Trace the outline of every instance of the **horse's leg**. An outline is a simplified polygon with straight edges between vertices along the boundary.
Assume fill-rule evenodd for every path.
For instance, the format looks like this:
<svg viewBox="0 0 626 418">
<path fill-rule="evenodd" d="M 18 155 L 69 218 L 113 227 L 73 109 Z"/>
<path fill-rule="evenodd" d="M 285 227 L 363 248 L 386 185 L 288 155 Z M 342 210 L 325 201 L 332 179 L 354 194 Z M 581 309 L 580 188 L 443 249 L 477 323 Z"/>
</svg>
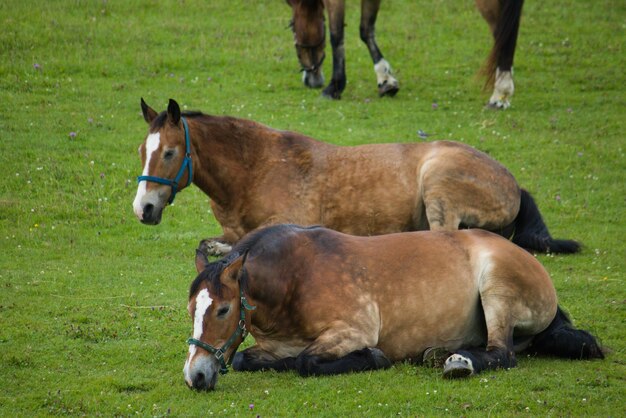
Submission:
<svg viewBox="0 0 626 418">
<path fill-rule="evenodd" d="M 254 346 L 240 352 L 235 353 L 232 364 L 233 369 L 237 371 L 256 371 L 267 370 L 284 371 L 293 370 L 295 367 L 296 357 L 277 358 L 272 354 L 256 346 Z"/>
<path fill-rule="evenodd" d="M 497 347 L 485 350 L 483 349 L 457 350 L 445 361 L 443 376 L 446 378 L 453 378 L 466 377 L 473 374 L 477 374 L 485 370 L 491 370 L 501 368 L 511 368 L 517 365 L 515 355 L 512 349 Z"/>
<path fill-rule="evenodd" d="M 333 359 L 324 359 L 322 356 L 310 355 L 304 352 L 297 357 L 295 362 L 295 366 L 301 376 L 311 376 L 330 375 L 371 370 L 375 370 L 383 368 L 389 368 L 391 363 L 380 349 L 367 347 L 353 351 L 339 358 Z"/>
<path fill-rule="evenodd" d="M 425 206 L 426 217 L 428 221 L 429 229 L 435 231 L 449 231 L 458 230 L 461 220 L 453 211 L 454 206 L 447 200 L 440 198 L 436 199 L 432 198 L 426 198 L 424 202 Z"/>
<path fill-rule="evenodd" d="M 229 253 L 232 249 L 232 245 L 226 242 L 225 241 L 223 236 L 219 237 L 214 237 L 201 240 L 199 244 L 198 249 L 208 256 L 212 256 L 219 257 L 223 256 Z"/>
<path fill-rule="evenodd" d="M 490 108 L 505 109 L 510 106 L 510 97 L 514 94 L 513 71 L 513 62 L 523 4 L 523 0 L 476 0 L 477 7 L 482 15 L 489 25 L 494 38 L 494 45 L 485 67 L 488 78 L 488 83 L 494 82 L 494 90 L 488 104 Z"/>
<path fill-rule="evenodd" d="M 329 28 L 331 41 L 333 60 L 333 66 L 332 77 L 328 86 L 323 91 L 323 95 L 329 98 L 336 99 L 340 99 L 342 93 L 346 85 L 345 61 L 344 38 L 344 27 L 345 5 L 344 0 L 324 0 L 324 4 L 328 12 L 329 22 Z"/>
<path fill-rule="evenodd" d="M 385 60 L 375 40 L 375 24 L 381 0 L 363 0 L 362 4 L 360 28 L 360 38 L 367 46 L 374 64 L 374 70 L 377 76 L 377 83 L 380 97 L 387 95 L 393 97 L 399 90 L 398 81 L 392 76 L 389 61 Z"/>
<path fill-rule="evenodd" d="M 296 370 L 303 376 L 337 374 L 357 371 L 372 370 L 389 367 L 391 363 L 379 349 L 374 348 L 378 341 L 377 324 L 368 319 L 361 323 L 348 323 L 344 321 L 334 321 L 305 349 L 299 354 L 296 360 Z M 357 312 L 354 317 L 359 317 Z"/>
<path fill-rule="evenodd" d="M 501 286 L 489 285 L 494 281 L 489 279 L 493 272 L 485 271 L 486 282 L 480 292 L 481 300 L 487 332 L 487 343 L 486 348 L 474 348 L 457 350 L 446 360 L 443 373 L 444 377 L 449 378 L 463 377 L 479 373 L 484 370 L 515 367 L 517 363 L 513 347 L 513 321 L 516 316 L 515 311 L 515 297 L 503 296 Z M 520 319 L 525 315 L 519 314 Z"/>
</svg>

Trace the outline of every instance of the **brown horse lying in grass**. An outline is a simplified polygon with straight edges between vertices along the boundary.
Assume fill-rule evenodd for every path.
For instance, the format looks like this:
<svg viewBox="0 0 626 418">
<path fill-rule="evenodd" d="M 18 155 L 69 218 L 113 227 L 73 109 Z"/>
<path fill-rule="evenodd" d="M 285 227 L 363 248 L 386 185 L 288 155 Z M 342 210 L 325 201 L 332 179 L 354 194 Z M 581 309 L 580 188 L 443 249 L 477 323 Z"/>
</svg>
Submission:
<svg viewBox="0 0 626 418">
<path fill-rule="evenodd" d="M 335 374 L 385 368 L 398 361 L 427 359 L 445 351 L 444 377 L 461 377 L 491 369 L 515 367 L 515 353 L 520 351 L 576 359 L 603 358 L 603 354 L 593 335 L 575 328 L 558 306 L 556 293 L 548 273 L 532 255 L 502 237 L 478 229 L 450 232 L 416 232 L 367 237 L 357 237 L 318 227 L 303 228 L 291 225 L 276 225 L 254 232 L 239 242 L 227 258 L 209 264 L 203 251 L 197 250 L 196 265 L 199 274 L 190 287 L 188 309 L 193 321 L 193 331 L 184 371 L 186 383 L 194 389 L 213 389 L 220 369 L 224 374 L 231 359 L 234 370 L 253 371 L 266 369 L 297 370 L 302 376 Z M 248 329 L 254 337 L 256 345 L 235 354 Z"/>
<path fill-rule="evenodd" d="M 148 135 L 139 149 L 143 166 L 133 207 L 138 220 L 146 224 L 159 224 L 165 205 L 173 200 L 176 192 L 193 182 L 210 197 L 213 213 L 223 229 L 223 236 L 207 240 L 205 245 L 212 254 L 224 254 L 247 233 L 262 226 L 281 223 L 293 223 L 303 225 L 321 225 L 346 233 L 365 236 L 417 230 L 455 230 L 461 228 L 481 228 L 503 235 L 522 247 L 537 251 L 571 253 L 579 250 L 579 243 L 569 240 L 556 240 L 551 237 L 530 194 L 520 188 L 509 171 L 487 155 L 465 144 L 447 141 L 379 144 L 343 147 L 321 142 L 294 132 L 279 131 L 251 121 L 192 112 L 182 114 L 177 103 L 171 99 L 167 111 L 158 114 L 141 100 L 143 116 L 149 125 Z"/>
</svg>

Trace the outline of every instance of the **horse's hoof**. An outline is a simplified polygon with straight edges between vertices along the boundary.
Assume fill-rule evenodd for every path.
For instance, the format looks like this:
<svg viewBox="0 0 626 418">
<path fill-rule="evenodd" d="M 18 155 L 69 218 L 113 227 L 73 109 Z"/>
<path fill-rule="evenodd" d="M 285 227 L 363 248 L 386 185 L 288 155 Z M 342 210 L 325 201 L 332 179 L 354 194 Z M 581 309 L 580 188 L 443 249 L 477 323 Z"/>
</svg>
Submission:
<svg viewBox="0 0 626 418">
<path fill-rule="evenodd" d="M 379 97 L 390 96 L 388 97 L 393 97 L 398 93 L 399 89 L 399 85 L 396 83 L 392 83 L 384 82 L 383 84 L 378 86 Z"/>
<path fill-rule="evenodd" d="M 391 362 L 384 354 L 380 349 L 374 348 L 370 348 L 370 353 L 375 363 L 376 367 L 381 369 L 383 368 L 387 368 L 391 367 Z"/>
<path fill-rule="evenodd" d="M 227 244 L 222 243 L 214 240 L 206 239 L 208 240 L 202 240 L 199 245 L 198 249 L 208 256 L 218 257 L 223 256 L 227 254 L 232 250 L 232 246 Z"/>
<path fill-rule="evenodd" d="M 244 358 L 244 354 L 241 352 L 236 352 L 233 357 L 232 363 L 232 367 L 234 371 L 239 371 L 243 370 Z"/>
<path fill-rule="evenodd" d="M 436 368 L 443 367 L 447 358 L 451 355 L 450 351 L 444 348 L 430 347 L 424 351 L 422 358 L 422 362 L 424 366 L 429 367 Z"/>
<path fill-rule="evenodd" d="M 333 100 L 337 100 L 341 99 L 341 93 L 335 92 L 327 92 L 325 89 L 322 93 L 322 96 L 325 98 Z"/>
<path fill-rule="evenodd" d="M 344 89 L 340 88 L 340 84 L 335 83 L 331 82 L 322 92 L 323 97 L 335 100 L 340 100 L 341 96 L 343 90 Z"/>
<path fill-rule="evenodd" d="M 511 105 L 509 100 L 505 98 L 506 99 L 495 100 L 491 100 L 487 103 L 486 107 L 490 109 L 499 110 L 503 110 L 508 109 Z"/>
<path fill-rule="evenodd" d="M 472 363 L 472 362 L 469 358 L 462 356 L 458 354 L 454 354 L 446 359 L 443 373 L 443 377 L 451 379 L 456 378 L 463 378 L 471 375 L 475 372 Z"/>
</svg>

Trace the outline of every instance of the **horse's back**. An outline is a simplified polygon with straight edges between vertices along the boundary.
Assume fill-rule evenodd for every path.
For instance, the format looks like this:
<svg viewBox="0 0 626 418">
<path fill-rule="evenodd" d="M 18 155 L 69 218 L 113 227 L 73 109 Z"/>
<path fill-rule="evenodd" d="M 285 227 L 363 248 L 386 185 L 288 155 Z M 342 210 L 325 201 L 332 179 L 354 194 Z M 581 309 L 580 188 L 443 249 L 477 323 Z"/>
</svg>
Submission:
<svg viewBox="0 0 626 418">
<path fill-rule="evenodd" d="M 309 186 L 320 192 L 319 209 L 320 223 L 330 228 L 350 234 L 365 236 L 385 234 L 418 229 L 415 211 L 421 207 L 417 174 L 421 160 L 421 151 L 427 144 L 385 143 L 335 147 L 327 153 L 325 165 L 320 166 L 319 177 Z"/>
</svg>

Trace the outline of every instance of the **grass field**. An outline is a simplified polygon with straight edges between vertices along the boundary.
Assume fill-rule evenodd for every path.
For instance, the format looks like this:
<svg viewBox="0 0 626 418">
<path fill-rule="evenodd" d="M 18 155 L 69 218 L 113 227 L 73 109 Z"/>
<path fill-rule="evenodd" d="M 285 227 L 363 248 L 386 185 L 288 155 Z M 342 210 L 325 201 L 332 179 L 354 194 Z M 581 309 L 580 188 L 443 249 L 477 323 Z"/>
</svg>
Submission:
<svg viewBox="0 0 626 418">
<path fill-rule="evenodd" d="M 402 89 L 395 99 L 378 99 L 369 55 L 358 39 L 358 2 L 348 1 L 346 39 L 348 85 L 341 101 L 328 101 L 302 86 L 288 25 L 290 11 L 283 0 L 201 0 L 63 1 L 4 0 L 0 4 L 0 169 L 0 416 L 66 415 L 389 416 L 573 416 L 626 416 L 626 334 L 625 239 L 626 174 L 624 120 L 626 108 L 626 4 L 622 1 L 526 1 L 515 67 L 516 92 L 511 110 L 496 112 L 482 108 L 488 97 L 475 76 L 491 45 L 487 27 L 470 1 L 383 1 L 377 32 L 381 49 L 396 71 Z M 186 108 L 253 119 L 277 128 L 294 130 L 337 144 L 420 141 L 418 129 L 433 134 L 432 138 L 461 140 L 499 159 L 534 196 L 554 237 L 579 239 L 585 246 L 581 254 L 570 256 L 538 256 L 551 273 L 563 307 L 569 311 L 576 325 L 594 332 L 611 351 L 604 361 L 579 362 L 521 357 L 517 369 L 487 373 L 462 381 L 444 381 L 438 371 L 401 363 L 386 371 L 305 380 L 292 373 L 228 373 L 211 394 L 187 390 L 181 373 L 192 327 L 186 308 L 188 287 L 195 275 L 193 259 L 197 241 L 220 233 L 205 196 L 193 186 L 180 194 L 157 228 L 140 225 L 131 208 L 141 167 L 136 150 L 147 131 L 138 105 L 141 96 L 158 111 L 164 109 L 170 96 Z M 324 64 L 329 78 L 331 59 Z"/>
</svg>

